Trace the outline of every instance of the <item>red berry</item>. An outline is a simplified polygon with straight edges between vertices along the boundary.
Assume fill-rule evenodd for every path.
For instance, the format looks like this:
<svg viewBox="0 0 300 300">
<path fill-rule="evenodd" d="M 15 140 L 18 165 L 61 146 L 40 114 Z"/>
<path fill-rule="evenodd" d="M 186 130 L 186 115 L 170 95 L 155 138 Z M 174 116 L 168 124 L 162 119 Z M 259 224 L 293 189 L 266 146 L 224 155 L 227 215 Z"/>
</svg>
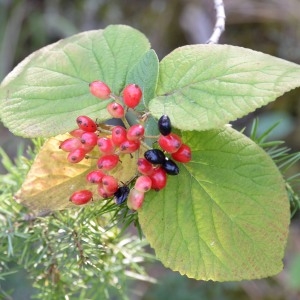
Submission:
<svg viewBox="0 0 300 300">
<path fill-rule="evenodd" d="M 102 178 L 107 174 L 104 173 L 100 170 L 96 170 L 89 172 L 86 176 L 86 178 L 88 182 L 98 184 L 102 182 Z"/>
<path fill-rule="evenodd" d="M 91 191 L 87 190 L 79 190 L 81 191 L 76 191 L 70 196 L 69 201 L 77 205 L 82 205 L 87 203 L 91 200 L 92 200 L 93 195 Z"/>
<path fill-rule="evenodd" d="M 86 132 L 82 135 L 81 139 L 81 143 L 86 145 L 91 146 L 93 147 L 97 145 L 97 143 L 98 137 L 96 133 L 92 132 Z"/>
<path fill-rule="evenodd" d="M 144 175 L 150 175 L 152 174 L 154 170 L 153 166 L 149 161 L 144 158 L 139 158 L 137 162 L 138 168 L 137 168 L 140 173 Z"/>
<path fill-rule="evenodd" d="M 98 138 L 97 142 L 98 148 L 99 146 L 99 151 L 104 154 L 110 154 L 114 153 L 115 149 L 115 147 L 112 141 L 112 139 L 104 137 L 100 137 L 102 138 Z"/>
<path fill-rule="evenodd" d="M 160 136 L 158 140 L 158 142 L 161 148 L 165 151 L 169 153 L 175 153 L 180 147 L 182 143 L 181 138 L 177 135 L 173 133 L 169 133 L 171 134 L 165 136 L 163 135 Z"/>
<path fill-rule="evenodd" d="M 127 131 L 127 139 L 130 140 L 137 140 L 141 139 L 144 135 L 145 130 L 143 126 L 140 124 L 134 124 L 136 125 L 132 125 Z"/>
<path fill-rule="evenodd" d="M 87 153 L 91 152 L 93 150 L 94 146 L 87 144 L 82 144 L 81 142 L 81 148 Z"/>
<path fill-rule="evenodd" d="M 131 108 L 135 108 L 139 103 L 142 97 L 142 92 L 139 86 L 135 84 L 130 84 L 126 86 L 123 91 L 123 100 L 126 106 L 130 107 Z"/>
<path fill-rule="evenodd" d="M 165 171 L 162 167 L 161 167 L 154 169 L 153 173 L 150 175 L 149 176 L 152 182 L 152 184 L 151 188 L 156 191 L 158 191 L 162 189 L 166 186 L 167 180 L 167 175 Z"/>
<path fill-rule="evenodd" d="M 107 170 L 107 171 L 112 169 L 118 164 L 119 160 L 119 156 L 115 154 L 110 154 L 112 155 L 105 155 L 99 158 L 97 164 L 98 168 L 103 170 Z"/>
<path fill-rule="evenodd" d="M 127 133 L 125 128 L 121 126 L 115 126 L 112 131 L 112 140 L 114 145 L 118 147 L 121 143 L 127 140 L 127 136 L 126 138 Z"/>
<path fill-rule="evenodd" d="M 182 144 L 180 148 L 179 148 L 177 152 L 171 154 L 172 158 L 177 161 L 179 162 L 186 163 L 190 161 L 192 157 L 191 152 L 191 150 L 189 146 L 185 144 Z"/>
<path fill-rule="evenodd" d="M 81 138 L 82 135 L 85 131 L 82 129 L 78 129 L 80 128 L 76 129 L 68 133 L 74 137 Z"/>
<path fill-rule="evenodd" d="M 87 132 L 95 132 L 97 130 L 97 126 L 95 122 L 90 118 L 87 116 L 81 116 L 77 117 L 76 121 L 80 129 L 81 129 Z"/>
<path fill-rule="evenodd" d="M 146 192 L 150 190 L 152 185 L 152 181 L 149 176 L 141 175 L 143 176 L 139 176 L 136 181 L 135 184 L 134 188 L 138 191 L 145 193 Z"/>
<path fill-rule="evenodd" d="M 98 187 L 98 193 L 101 197 L 105 199 L 108 198 L 112 197 L 114 194 L 115 193 L 110 193 L 105 190 L 102 184 L 99 184 Z"/>
<path fill-rule="evenodd" d="M 119 147 L 120 147 L 120 152 L 123 153 L 132 153 L 136 151 L 140 148 L 140 141 L 135 141 L 127 140 L 122 143 L 121 143 Z"/>
<path fill-rule="evenodd" d="M 110 175 L 105 175 L 102 179 L 102 181 L 103 187 L 106 192 L 110 194 L 113 193 L 113 194 L 117 191 L 118 187 L 118 182 L 116 178 Z"/>
<path fill-rule="evenodd" d="M 111 91 L 107 84 L 101 81 L 97 80 L 98 81 L 94 81 L 89 84 L 89 87 L 91 94 L 99 98 L 104 100 L 109 98 L 111 93 Z"/>
<path fill-rule="evenodd" d="M 112 102 L 107 105 L 107 110 L 110 114 L 112 117 L 117 118 L 121 118 L 123 117 L 125 113 L 124 109 L 122 105 L 116 102 Z"/>
<path fill-rule="evenodd" d="M 137 189 L 133 189 L 135 188 L 131 189 L 127 200 L 127 204 L 128 208 L 134 210 L 138 210 L 142 206 L 144 199 L 145 194 L 142 192 L 135 190 Z"/>
<path fill-rule="evenodd" d="M 77 163 L 84 159 L 86 154 L 86 151 L 84 149 L 80 148 L 76 149 L 68 154 L 67 159 L 69 162 L 73 163 Z"/>
<path fill-rule="evenodd" d="M 80 148 L 81 144 L 80 140 L 77 138 L 69 138 L 65 140 L 60 144 L 59 148 L 66 152 L 70 152 L 75 150 L 79 148 Z"/>
</svg>

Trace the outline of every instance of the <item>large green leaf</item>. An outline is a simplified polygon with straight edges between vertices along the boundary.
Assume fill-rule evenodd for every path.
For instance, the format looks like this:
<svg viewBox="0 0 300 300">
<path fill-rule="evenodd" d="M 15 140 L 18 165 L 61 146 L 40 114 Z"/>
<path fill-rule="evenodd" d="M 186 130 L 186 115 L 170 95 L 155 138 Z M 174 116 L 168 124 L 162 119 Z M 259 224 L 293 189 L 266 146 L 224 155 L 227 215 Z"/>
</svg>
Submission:
<svg viewBox="0 0 300 300">
<path fill-rule="evenodd" d="M 193 151 L 192 161 L 185 165 L 181 165 L 179 176 L 169 176 L 167 185 L 164 190 L 147 194 L 143 207 L 139 212 L 139 219 L 145 236 L 155 250 L 158 257 L 164 265 L 190 277 L 203 280 L 227 281 L 259 278 L 274 275 L 282 270 L 282 260 L 287 237 L 290 214 L 288 200 L 283 179 L 276 166 L 267 154 L 253 142 L 242 134 L 228 127 L 200 132 L 186 132 L 183 136 L 184 141 L 190 145 Z"/>
<path fill-rule="evenodd" d="M 84 32 L 65 39 L 45 47 L 33 53 L 22 62 L 5 78 L 0 87 L 0 103 L 1 119 L 14 134 L 30 137 L 41 136 L 53 136 L 57 134 L 66 132 L 76 127 L 75 119 L 79 115 L 86 114 L 101 121 L 110 117 L 106 109 L 107 101 L 102 101 L 90 95 L 88 84 L 94 80 L 103 80 L 109 85 L 115 94 L 120 94 L 125 84 L 127 73 L 149 49 L 150 45 L 145 36 L 138 31 L 127 26 L 117 25 L 112 25 L 103 30 L 99 30 Z"/>
<path fill-rule="evenodd" d="M 248 49 L 226 45 L 194 45 L 178 48 L 163 59 L 160 64 L 159 79 L 156 93 L 157 97 L 150 101 L 149 108 L 151 113 L 158 119 L 164 113 L 169 115 L 174 126 L 183 130 L 203 130 L 216 128 L 245 115 L 259 107 L 265 105 L 284 93 L 300 85 L 300 66 L 290 62 Z"/>
</svg>

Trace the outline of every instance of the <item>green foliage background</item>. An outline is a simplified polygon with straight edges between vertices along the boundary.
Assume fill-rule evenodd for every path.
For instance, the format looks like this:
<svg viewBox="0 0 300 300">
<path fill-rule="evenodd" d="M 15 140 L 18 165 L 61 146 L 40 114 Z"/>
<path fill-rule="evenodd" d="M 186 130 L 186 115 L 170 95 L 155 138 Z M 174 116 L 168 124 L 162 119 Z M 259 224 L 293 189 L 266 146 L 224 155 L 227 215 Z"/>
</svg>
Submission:
<svg viewBox="0 0 300 300">
<path fill-rule="evenodd" d="M 210 35 L 214 19 L 214 13 L 211 1 L 206 0 L 198 1 L 177 0 L 173 1 L 144 1 L 138 0 L 122 1 L 72 0 L 40 1 L 4 1 L 0 1 L 0 80 L 4 77 L 15 65 L 33 51 L 57 40 L 84 30 L 103 28 L 110 24 L 127 24 L 137 28 L 147 36 L 160 59 L 176 47 L 192 43 L 203 43 Z M 257 50 L 298 63 L 300 63 L 300 20 L 296 13 L 300 8 L 299 0 L 288 0 L 288 5 L 281 1 L 245 1 L 231 0 L 226 2 L 226 12 L 227 16 L 226 31 L 219 42 L 246 47 Z M 299 215 L 296 214 L 292 221 L 290 240 L 286 256 L 286 269 L 280 274 L 268 280 L 235 284 L 200 283 L 181 277 L 171 275 L 158 287 L 151 287 L 148 293 L 149 284 L 136 283 L 136 289 L 141 291 L 142 295 L 130 297 L 132 299 L 165 299 L 165 295 L 174 295 L 174 299 L 225 299 L 226 295 L 231 295 L 230 299 L 253 299 L 259 290 L 260 299 L 291 299 L 299 294 L 300 288 L 295 267 L 290 269 L 294 261 L 299 264 Z M 273 132 L 273 138 L 280 138 L 287 141 L 287 145 L 295 151 L 300 151 L 300 91 L 298 89 L 285 95 L 270 105 L 234 123 L 238 129 L 250 124 L 251 118 L 260 115 L 261 131 L 282 119 L 281 124 Z M 31 142 L 13 137 L 4 127 L 0 127 L 0 145 L 13 157 Z M 9 186 L 15 190 L 23 174 L 13 177 L 6 177 L 1 192 Z M 166 274 L 166 270 L 161 269 L 157 264 L 149 269 L 158 278 Z M 6 291 L 19 285 L 18 281 L 14 283 L 17 277 L 11 275 L 5 286 Z M 299 170 L 299 166 L 294 166 L 292 171 L 295 175 Z M 202 292 L 213 289 L 219 293 Z M 1 173 L 6 172 L 2 166 Z M 19 299 L 15 293 L 15 299 Z"/>
</svg>

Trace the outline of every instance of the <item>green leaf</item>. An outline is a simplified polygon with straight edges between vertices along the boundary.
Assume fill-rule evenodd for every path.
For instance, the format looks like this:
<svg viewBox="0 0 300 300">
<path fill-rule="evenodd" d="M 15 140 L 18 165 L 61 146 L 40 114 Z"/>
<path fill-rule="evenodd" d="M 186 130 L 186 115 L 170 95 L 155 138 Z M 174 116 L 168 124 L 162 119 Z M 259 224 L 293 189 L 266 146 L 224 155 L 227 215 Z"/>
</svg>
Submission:
<svg viewBox="0 0 300 300">
<path fill-rule="evenodd" d="M 159 61 L 155 51 L 151 49 L 147 52 L 144 55 L 129 72 L 126 79 L 126 84 L 134 83 L 139 85 L 143 92 L 143 100 L 136 109 L 142 111 L 147 107 L 150 100 L 154 97 L 158 79 Z"/>
<path fill-rule="evenodd" d="M 33 53 L 22 62 L 5 78 L 0 87 L 0 104 L 1 118 L 5 125 L 15 134 L 30 137 L 42 136 L 46 137 L 69 131 L 76 127 L 75 119 L 79 115 L 88 115 L 101 121 L 111 118 L 105 108 L 109 100 L 102 101 L 90 94 L 88 84 L 94 80 L 101 80 L 107 83 L 115 94 L 120 94 L 125 84 L 127 73 L 149 49 L 150 45 L 145 36 L 138 31 L 127 26 L 117 25 L 112 25 L 103 30 L 99 30 L 84 32 L 65 39 L 45 47 Z"/>
<path fill-rule="evenodd" d="M 163 59 L 160 64 L 159 79 L 156 93 L 157 97 L 149 102 L 149 111 L 158 119 L 163 113 L 169 116 L 174 126 L 182 130 L 206 130 L 220 127 L 229 122 L 241 117 L 274 100 L 279 96 L 292 89 L 300 86 L 300 66 L 278 58 L 248 49 L 226 45 L 195 45 L 178 48 Z"/>
<path fill-rule="evenodd" d="M 157 256 L 165 266 L 193 278 L 204 280 L 228 281 L 259 278 L 274 275 L 282 270 L 282 260 L 287 237 L 290 217 L 288 200 L 283 179 L 276 166 L 267 154 L 252 141 L 239 132 L 229 127 L 201 132 L 186 132 L 183 136 L 183 141 L 191 146 L 193 158 L 190 163 L 180 166 L 180 174 L 176 176 L 168 176 L 168 183 L 164 190 L 148 193 L 142 208 L 139 212 L 139 221 L 147 239 L 155 250 Z"/>
<path fill-rule="evenodd" d="M 152 137 L 159 136 L 160 134 L 158 127 L 158 123 L 157 120 L 150 115 L 147 118 L 147 119 L 144 124 L 145 132 L 145 136 L 147 136 L 149 137 L 144 139 L 144 140 L 146 144 L 150 147 L 153 147 L 153 143 L 156 143 L 157 139 Z"/>
</svg>

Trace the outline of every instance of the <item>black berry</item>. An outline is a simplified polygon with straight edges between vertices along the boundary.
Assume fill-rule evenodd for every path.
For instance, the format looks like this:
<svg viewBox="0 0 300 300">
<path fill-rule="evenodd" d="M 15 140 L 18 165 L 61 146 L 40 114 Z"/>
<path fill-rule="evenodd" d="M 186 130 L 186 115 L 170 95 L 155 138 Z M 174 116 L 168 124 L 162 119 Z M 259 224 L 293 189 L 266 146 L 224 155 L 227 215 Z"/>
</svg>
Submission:
<svg viewBox="0 0 300 300">
<path fill-rule="evenodd" d="M 170 134 L 171 132 L 171 123 L 170 118 L 166 115 L 162 115 L 158 121 L 158 128 L 161 134 L 165 136 Z"/>
<path fill-rule="evenodd" d="M 166 172 L 167 174 L 172 175 L 178 175 L 179 173 L 179 168 L 176 163 L 172 160 L 171 159 L 167 159 L 162 163 L 162 167 Z"/>
<path fill-rule="evenodd" d="M 129 194 L 130 190 L 128 186 L 124 185 L 124 186 L 119 187 L 115 193 L 114 194 L 114 200 L 117 205 L 119 205 L 123 203 L 127 198 Z"/>
<path fill-rule="evenodd" d="M 153 164 L 162 164 L 165 160 L 165 155 L 162 150 L 156 149 L 150 149 L 152 150 L 147 150 L 144 154 L 144 156 L 146 160 Z"/>
</svg>

